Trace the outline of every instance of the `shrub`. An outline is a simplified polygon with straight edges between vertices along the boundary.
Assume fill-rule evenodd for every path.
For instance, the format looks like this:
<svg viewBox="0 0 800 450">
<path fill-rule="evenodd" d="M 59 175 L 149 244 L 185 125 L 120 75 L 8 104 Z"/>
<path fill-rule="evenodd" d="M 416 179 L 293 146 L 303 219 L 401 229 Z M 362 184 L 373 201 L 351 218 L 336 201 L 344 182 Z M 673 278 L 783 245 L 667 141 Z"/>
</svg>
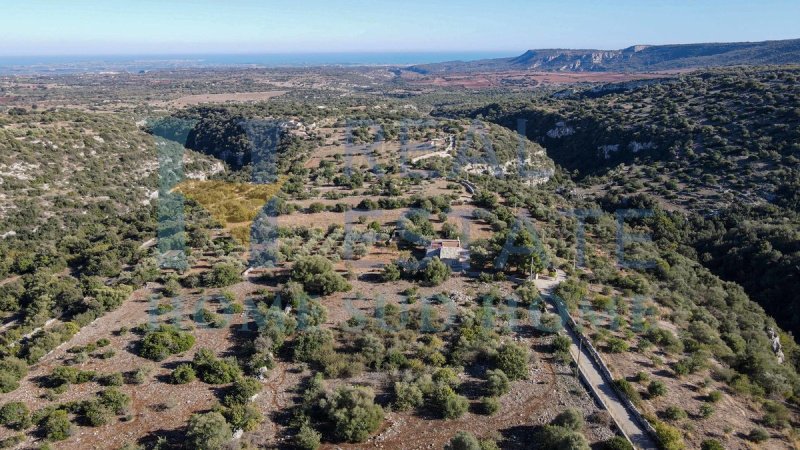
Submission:
<svg viewBox="0 0 800 450">
<path fill-rule="evenodd" d="M 351 286 L 343 277 L 334 271 L 332 263 L 327 259 L 319 255 L 315 255 L 298 259 L 295 263 L 292 269 L 292 279 L 303 284 L 306 292 L 314 294 L 327 295 L 336 292 L 341 292 L 350 290 Z"/>
<path fill-rule="evenodd" d="M 229 392 L 225 397 L 223 402 L 226 406 L 241 405 L 248 403 L 250 399 L 261 391 L 263 387 L 260 381 L 253 378 L 240 378 L 230 387 Z"/>
<path fill-rule="evenodd" d="M 481 446 L 477 438 L 471 433 L 460 431 L 453 437 L 445 447 L 445 450 L 481 450 Z"/>
<path fill-rule="evenodd" d="M 216 288 L 226 287 L 241 281 L 241 277 L 238 268 L 229 263 L 218 263 L 213 266 L 212 270 L 203 274 L 203 284 L 207 287 L 218 287 Z"/>
<path fill-rule="evenodd" d="M 508 378 L 505 373 L 501 369 L 491 370 L 492 369 L 486 371 L 487 379 L 487 390 L 490 395 L 497 397 L 504 395 L 510 390 L 510 383 Z"/>
<path fill-rule="evenodd" d="M 613 337 L 608 339 L 607 344 L 608 351 L 611 353 L 621 353 L 629 351 L 629 344 L 623 340 L 615 337 Z"/>
<path fill-rule="evenodd" d="M 319 448 L 321 443 L 321 434 L 315 430 L 308 424 L 303 424 L 300 428 L 298 433 L 295 437 L 294 442 L 297 447 L 302 450 L 315 450 Z"/>
<path fill-rule="evenodd" d="M 784 428 L 789 426 L 789 422 L 791 418 L 791 415 L 788 408 L 782 404 L 775 401 L 765 401 L 764 406 L 765 413 L 763 420 L 764 425 L 775 428 Z"/>
<path fill-rule="evenodd" d="M 574 431 L 581 431 L 584 426 L 584 419 L 582 413 L 578 410 L 573 408 L 569 408 L 556 416 L 552 422 L 552 424 L 558 426 Z"/>
<path fill-rule="evenodd" d="M 406 411 L 421 406 L 423 403 L 423 394 L 419 387 L 416 384 L 403 382 L 394 382 L 394 389 L 395 397 L 394 406 L 397 411 Z"/>
<path fill-rule="evenodd" d="M 381 407 L 374 403 L 374 394 L 371 389 L 364 387 L 341 386 L 321 400 L 321 406 L 334 428 L 334 434 L 336 438 L 344 441 L 356 443 L 365 441 L 371 433 L 377 430 L 384 418 L 384 413 Z"/>
<path fill-rule="evenodd" d="M 240 429 L 244 431 L 251 431 L 257 428 L 259 424 L 263 421 L 263 416 L 259 410 L 250 404 L 235 404 L 224 410 L 223 414 L 230 425 L 235 429 Z"/>
<path fill-rule="evenodd" d="M 130 382 L 133 384 L 140 385 L 147 381 L 147 378 L 150 374 L 153 368 L 149 366 L 138 367 L 131 375 L 130 378 Z"/>
<path fill-rule="evenodd" d="M 469 402 L 465 397 L 455 394 L 445 397 L 441 406 L 442 408 L 442 414 L 445 419 L 453 419 L 460 418 L 465 413 L 466 413 L 469 407 Z"/>
<path fill-rule="evenodd" d="M 661 449 L 666 450 L 683 450 L 685 447 L 683 440 L 681 431 L 660 421 L 656 421 L 653 425 L 656 432 L 656 438 Z"/>
<path fill-rule="evenodd" d="M 27 365 L 23 360 L 13 357 L 6 357 L 0 361 L 0 393 L 8 393 L 18 388 L 20 379 L 24 377 L 27 373 Z"/>
<path fill-rule="evenodd" d="M 640 394 L 634 387 L 631 383 L 624 379 L 618 379 L 614 381 L 616 387 L 635 405 L 641 405 L 642 400 Z"/>
<path fill-rule="evenodd" d="M 665 395 L 667 391 L 666 385 L 662 381 L 653 380 L 648 386 L 647 390 L 650 397 L 657 397 Z"/>
<path fill-rule="evenodd" d="M 451 269 L 437 257 L 433 257 L 421 272 L 421 279 L 423 283 L 429 286 L 438 286 L 449 278 L 451 274 Z"/>
<path fill-rule="evenodd" d="M 232 382 L 241 375 L 241 371 L 235 360 L 225 360 L 217 358 L 211 350 L 203 348 L 196 353 L 193 359 L 193 366 L 198 378 L 204 382 L 210 384 L 224 384 Z"/>
<path fill-rule="evenodd" d="M 23 430 L 30 426 L 31 422 L 29 410 L 25 404 L 21 402 L 9 402 L 0 407 L 0 424 L 12 430 Z"/>
<path fill-rule="evenodd" d="M 140 351 L 140 356 L 156 361 L 160 361 L 171 355 L 181 353 L 187 351 L 194 345 L 195 339 L 193 335 L 181 331 L 175 327 L 170 325 L 161 325 L 158 329 L 148 332 L 143 339 L 141 344 Z"/>
<path fill-rule="evenodd" d="M 559 352 L 564 353 L 569 352 L 572 342 L 570 338 L 564 335 L 558 335 L 553 339 L 552 346 L 554 352 Z"/>
<path fill-rule="evenodd" d="M 710 439 L 702 441 L 701 446 L 701 450 L 725 450 L 725 448 L 722 443 L 714 439 Z"/>
<path fill-rule="evenodd" d="M 630 442 L 622 436 L 615 436 L 603 442 L 601 448 L 603 450 L 634 450 L 634 448 Z"/>
<path fill-rule="evenodd" d="M 173 371 L 171 375 L 171 379 L 172 383 L 177 384 L 184 384 L 192 382 L 196 379 L 196 374 L 194 369 L 191 364 L 184 363 L 176 367 Z"/>
<path fill-rule="evenodd" d="M 547 425 L 538 432 L 536 438 L 540 448 L 544 450 L 589 450 L 589 446 L 584 436 L 580 433 L 562 427 L 551 425 Z"/>
<path fill-rule="evenodd" d="M 43 431 L 48 440 L 57 441 L 67 439 L 71 434 L 72 427 L 68 415 L 67 411 L 58 409 L 51 412 L 47 417 L 43 425 Z"/>
<path fill-rule="evenodd" d="M 495 397 L 483 397 L 481 401 L 481 409 L 483 413 L 489 415 L 493 415 L 498 412 L 500 408 L 500 404 L 499 400 Z"/>
<path fill-rule="evenodd" d="M 117 372 L 110 374 L 101 377 L 98 381 L 98 383 L 103 386 L 122 386 L 124 383 L 124 376 L 122 373 Z"/>
<path fill-rule="evenodd" d="M 502 370 L 507 375 L 510 380 L 526 379 L 528 374 L 528 369 L 529 353 L 524 347 L 511 343 L 506 343 L 498 350 L 495 362 L 498 368 Z"/>
<path fill-rule="evenodd" d="M 186 435 L 186 440 L 189 448 L 200 450 L 217 450 L 222 448 L 232 437 L 232 433 L 230 428 L 224 417 L 219 412 L 211 412 L 204 414 L 195 414 L 190 418 Z"/>
<path fill-rule="evenodd" d="M 747 436 L 747 439 L 753 442 L 758 443 L 764 442 L 770 438 L 770 436 L 768 432 L 762 428 L 753 428 Z"/>
<path fill-rule="evenodd" d="M 110 388 L 102 391 L 98 394 L 98 401 L 116 414 L 120 415 L 125 413 L 131 401 L 128 395 L 115 388 Z"/>
<path fill-rule="evenodd" d="M 720 391 L 716 390 L 714 391 L 709 392 L 707 397 L 707 401 L 715 403 L 722 399 L 722 394 Z"/>
<path fill-rule="evenodd" d="M 84 403 L 81 412 L 89 426 L 95 427 L 104 425 L 110 422 L 112 417 L 111 411 L 102 404 L 96 401 L 89 401 Z"/>
<path fill-rule="evenodd" d="M 714 408 L 709 404 L 702 404 L 699 409 L 699 415 L 703 418 L 707 418 L 713 415 L 714 411 Z"/>
<path fill-rule="evenodd" d="M 666 419 L 674 421 L 684 419 L 688 416 L 685 410 L 679 407 L 675 406 L 668 406 L 664 411 L 664 416 Z"/>
<path fill-rule="evenodd" d="M 399 280 L 401 276 L 401 272 L 397 265 L 393 263 L 385 265 L 383 269 L 382 278 L 384 282 L 390 282 Z"/>
<path fill-rule="evenodd" d="M 314 363 L 321 361 L 325 355 L 333 352 L 333 336 L 329 330 L 317 328 L 311 328 L 299 334 L 295 342 L 294 351 L 294 357 L 295 361 Z"/>
</svg>

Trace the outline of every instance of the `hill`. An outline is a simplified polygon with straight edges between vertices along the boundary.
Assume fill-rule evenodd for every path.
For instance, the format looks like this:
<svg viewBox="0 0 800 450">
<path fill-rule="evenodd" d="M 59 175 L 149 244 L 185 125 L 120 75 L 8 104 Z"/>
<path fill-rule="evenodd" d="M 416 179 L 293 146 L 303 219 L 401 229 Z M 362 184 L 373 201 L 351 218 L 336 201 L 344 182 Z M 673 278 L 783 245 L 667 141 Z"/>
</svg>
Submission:
<svg viewBox="0 0 800 450">
<path fill-rule="evenodd" d="M 468 62 L 458 61 L 412 66 L 408 70 L 424 74 L 450 72 L 464 72 L 520 70 L 583 72 L 605 72 L 658 71 L 740 65 L 792 64 L 800 62 L 800 39 L 774 41 L 727 43 L 708 43 L 669 45 L 636 45 L 620 50 L 576 49 L 547 49 L 529 50 L 517 57 L 481 60 Z"/>
<path fill-rule="evenodd" d="M 601 197 L 606 208 L 650 208 L 654 205 L 686 216 L 690 223 L 682 237 L 664 230 L 665 240 L 686 245 L 685 252 L 725 279 L 740 283 L 779 323 L 797 333 L 800 327 L 797 268 L 800 264 L 798 190 L 800 179 L 800 135 L 800 101 L 796 81 L 800 71 L 795 68 L 737 68 L 700 72 L 675 79 L 630 86 L 611 86 L 559 93 L 548 98 L 488 104 L 470 111 L 450 109 L 439 113 L 483 118 L 516 130 L 521 120 L 525 120 L 527 137 L 545 146 L 549 157 L 581 180 L 576 195 Z"/>
</svg>

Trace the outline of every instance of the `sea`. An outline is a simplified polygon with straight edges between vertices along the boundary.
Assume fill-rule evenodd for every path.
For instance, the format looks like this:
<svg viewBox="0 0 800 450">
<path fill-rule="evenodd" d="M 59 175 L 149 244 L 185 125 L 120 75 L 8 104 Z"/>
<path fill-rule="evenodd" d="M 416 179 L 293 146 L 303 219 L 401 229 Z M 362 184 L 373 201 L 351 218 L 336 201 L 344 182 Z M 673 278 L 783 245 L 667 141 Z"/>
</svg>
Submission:
<svg viewBox="0 0 800 450">
<path fill-rule="evenodd" d="M 406 66 L 440 62 L 467 61 L 518 56 L 513 52 L 466 52 L 376 52 L 330 53 L 214 54 L 112 55 L 4 56 L 0 55 L 0 74 L 9 75 L 38 74 L 122 72 L 138 72 L 154 70 L 204 68 L 243 68 L 306 67 L 329 66 Z"/>
</svg>

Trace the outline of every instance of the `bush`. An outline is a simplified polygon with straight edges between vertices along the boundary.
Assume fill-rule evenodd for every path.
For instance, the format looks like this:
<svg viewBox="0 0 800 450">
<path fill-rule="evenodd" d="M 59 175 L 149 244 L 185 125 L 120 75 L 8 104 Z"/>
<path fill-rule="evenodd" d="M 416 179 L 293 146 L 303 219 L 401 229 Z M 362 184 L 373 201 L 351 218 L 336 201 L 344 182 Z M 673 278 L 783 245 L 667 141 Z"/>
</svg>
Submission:
<svg viewBox="0 0 800 450">
<path fill-rule="evenodd" d="M 650 397 L 657 397 L 665 395 L 667 391 L 666 385 L 662 382 L 656 380 L 651 382 L 648 386 L 647 390 Z"/>
<path fill-rule="evenodd" d="M 143 339 L 140 348 L 140 356 L 156 361 L 160 361 L 171 355 L 181 353 L 187 351 L 194 345 L 195 339 L 193 335 L 182 331 L 171 325 L 161 325 L 158 329 L 148 332 Z"/>
<path fill-rule="evenodd" d="M 241 281 L 241 277 L 238 268 L 229 263 L 218 263 L 213 266 L 212 270 L 203 274 L 203 284 L 207 287 L 215 287 L 220 288 L 229 286 Z"/>
<path fill-rule="evenodd" d="M 510 383 L 508 378 L 505 373 L 501 369 L 491 370 L 492 369 L 486 371 L 487 379 L 487 391 L 491 396 L 498 397 L 507 393 L 510 389 Z"/>
<path fill-rule="evenodd" d="M 18 388 L 19 384 L 19 380 L 23 378 L 27 373 L 27 365 L 23 360 L 13 357 L 6 357 L 0 361 L 0 393 L 8 393 Z"/>
<path fill-rule="evenodd" d="M 615 436 L 603 442 L 601 448 L 603 450 L 634 450 L 634 448 L 630 442 L 622 436 Z"/>
<path fill-rule="evenodd" d="M 451 269 L 437 257 L 430 259 L 425 267 L 421 272 L 421 279 L 423 283 L 429 286 L 438 286 L 449 278 L 451 274 Z"/>
<path fill-rule="evenodd" d="M 316 450 L 320 447 L 321 441 L 321 434 L 315 430 L 308 424 L 303 424 L 300 429 L 294 440 L 296 446 L 302 450 Z"/>
<path fill-rule="evenodd" d="M 46 419 L 43 425 L 43 431 L 48 440 L 57 441 L 67 439 L 71 434 L 72 427 L 68 415 L 67 411 L 58 409 L 51 412 Z"/>
<path fill-rule="evenodd" d="M 564 335 L 558 335 L 553 339 L 552 346 L 554 352 L 558 352 L 565 353 L 569 352 L 572 342 L 570 338 Z"/>
<path fill-rule="evenodd" d="M 725 450 L 725 448 L 722 443 L 714 439 L 707 439 L 709 440 L 704 440 L 701 444 L 701 450 Z"/>
<path fill-rule="evenodd" d="M 747 436 L 747 439 L 753 442 L 758 443 L 764 442 L 770 438 L 770 436 L 768 432 L 762 428 L 753 428 Z"/>
<path fill-rule="evenodd" d="M 495 360 L 497 367 L 505 373 L 510 380 L 526 379 L 528 374 L 528 369 L 529 353 L 524 347 L 511 343 L 506 343 L 499 349 Z"/>
<path fill-rule="evenodd" d="M 19 431 L 27 428 L 31 425 L 30 412 L 25 403 L 19 402 L 9 402 L 0 407 L 0 424 L 10 429 Z"/>
<path fill-rule="evenodd" d="M 501 406 L 499 400 L 495 397 L 483 397 L 481 401 L 481 409 L 483 413 L 489 415 L 493 415 L 498 412 Z"/>
<path fill-rule="evenodd" d="M 401 276 L 401 272 L 397 265 L 392 263 L 386 265 L 383 269 L 382 278 L 384 282 L 390 282 L 399 280 Z"/>
<path fill-rule="evenodd" d="M 681 431 L 662 422 L 657 421 L 657 422 L 653 424 L 656 432 L 656 439 L 661 449 L 666 450 L 683 450 L 685 447 L 683 440 Z"/>
<path fill-rule="evenodd" d="M 116 373 L 109 374 L 99 378 L 98 383 L 103 386 L 122 386 L 124 383 L 124 375 L 118 372 L 114 372 Z"/>
<path fill-rule="evenodd" d="M 714 409 L 711 405 L 707 404 L 702 404 L 699 409 L 699 415 L 703 418 L 707 418 L 713 415 L 714 411 Z"/>
<path fill-rule="evenodd" d="M 765 413 L 763 420 L 764 425 L 774 428 L 783 428 L 788 427 L 791 417 L 789 409 L 782 404 L 775 401 L 765 401 L 764 406 Z"/>
<path fill-rule="evenodd" d="M 685 410 L 679 407 L 675 406 L 668 406 L 664 411 L 664 417 L 669 420 L 675 421 L 684 419 L 688 416 Z"/>
<path fill-rule="evenodd" d="M 351 289 L 351 285 L 340 275 L 334 271 L 332 263 L 327 259 L 319 255 L 315 255 L 298 259 L 295 263 L 292 269 L 292 279 L 303 284 L 305 291 L 314 294 L 327 295 L 337 292 L 343 292 Z"/>
<path fill-rule="evenodd" d="M 589 446 L 584 436 L 580 433 L 562 427 L 551 425 L 547 425 L 538 432 L 536 438 L 540 448 L 544 450 L 589 450 Z"/>
<path fill-rule="evenodd" d="M 235 429 L 240 429 L 244 431 L 251 431 L 256 429 L 263 420 L 263 416 L 259 410 L 250 404 L 235 404 L 224 410 L 223 414 L 230 425 Z"/>
<path fill-rule="evenodd" d="M 615 337 L 613 337 L 608 339 L 607 344 L 608 351 L 611 353 L 623 353 L 629 351 L 629 344 L 623 340 Z"/>
<path fill-rule="evenodd" d="M 321 406 L 334 428 L 334 434 L 336 438 L 344 441 L 356 443 L 365 441 L 371 433 L 377 430 L 384 419 L 384 413 L 382 408 L 374 403 L 374 394 L 371 389 L 364 387 L 341 386 L 332 393 L 328 394 L 321 402 Z"/>
<path fill-rule="evenodd" d="M 313 363 L 317 363 L 324 359 L 324 356 L 333 352 L 333 336 L 329 330 L 317 328 L 312 328 L 300 333 L 295 341 L 294 352 L 294 361 Z"/>
<path fill-rule="evenodd" d="M 110 422 L 112 417 L 111 411 L 102 404 L 96 401 L 87 401 L 83 406 L 81 412 L 89 426 L 95 427 L 104 425 Z"/>
<path fill-rule="evenodd" d="M 638 406 L 641 405 L 642 400 L 640 394 L 634 387 L 631 383 L 624 379 L 618 379 L 614 381 L 615 385 L 633 404 Z"/>
<path fill-rule="evenodd" d="M 459 418 L 465 414 L 469 407 L 469 402 L 465 397 L 455 394 L 445 397 L 441 406 L 442 410 L 442 414 L 445 419 L 455 419 Z"/>
<path fill-rule="evenodd" d="M 186 440 L 189 448 L 200 450 L 220 450 L 232 437 L 232 433 L 230 428 L 224 417 L 219 412 L 210 412 L 205 414 L 195 414 L 190 418 L 186 435 Z"/>
<path fill-rule="evenodd" d="M 204 382 L 210 384 L 224 384 L 232 382 L 241 376 L 241 371 L 235 360 L 225 360 L 217 358 L 211 350 L 203 348 L 198 350 L 193 359 L 193 366 L 198 378 Z"/>
<path fill-rule="evenodd" d="M 171 375 L 171 379 L 172 383 L 177 384 L 184 384 L 192 382 L 196 379 L 196 374 L 194 369 L 191 364 L 181 364 L 174 369 Z"/>
<path fill-rule="evenodd" d="M 584 420 L 583 415 L 578 409 L 570 408 L 557 415 L 552 422 L 552 424 L 558 426 L 574 431 L 581 431 L 584 426 Z"/>
<path fill-rule="evenodd" d="M 718 402 L 722 398 L 722 394 L 720 391 L 716 390 L 709 392 L 709 393 L 707 397 L 707 401 L 714 403 Z"/>
<path fill-rule="evenodd" d="M 253 378 L 242 378 L 238 380 L 230 387 L 229 392 L 224 398 L 223 402 L 226 406 L 243 405 L 249 402 L 252 397 L 253 397 L 261 391 L 263 387 L 260 381 Z"/>
<path fill-rule="evenodd" d="M 103 405 L 118 415 L 126 414 L 125 413 L 131 401 L 128 395 L 115 388 L 111 388 L 101 391 L 98 395 L 98 401 Z"/>
<path fill-rule="evenodd" d="M 394 382 L 394 391 L 395 395 L 394 408 L 398 411 L 406 411 L 421 406 L 423 403 L 423 393 L 416 384 L 403 382 Z"/>
<path fill-rule="evenodd" d="M 477 438 L 472 434 L 464 431 L 460 431 L 453 437 L 445 447 L 445 450 L 481 450 L 480 444 Z"/>
</svg>

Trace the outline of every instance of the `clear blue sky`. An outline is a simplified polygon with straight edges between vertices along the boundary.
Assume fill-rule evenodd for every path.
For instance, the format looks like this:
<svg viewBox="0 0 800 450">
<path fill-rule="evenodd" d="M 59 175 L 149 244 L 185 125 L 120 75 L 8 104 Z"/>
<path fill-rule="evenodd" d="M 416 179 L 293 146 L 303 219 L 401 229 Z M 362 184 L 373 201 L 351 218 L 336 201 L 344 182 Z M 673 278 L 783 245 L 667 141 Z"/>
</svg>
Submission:
<svg viewBox="0 0 800 450">
<path fill-rule="evenodd" d="M 800 0 L 593 0 L 577 1 L 499 0 L 495 1 L 455 0 L 372 0 L 301 0 L 276 2 L 269 0 L 2 0 L 0 18 L 0 55 L 219 53 L 275 53 L 373 51 L 504 51 L 518 53 L 525 49 L 558 47 L 615 49 L 635 44 L 650 44 L 781 39 L 800 37 Z"/>
</svg>

